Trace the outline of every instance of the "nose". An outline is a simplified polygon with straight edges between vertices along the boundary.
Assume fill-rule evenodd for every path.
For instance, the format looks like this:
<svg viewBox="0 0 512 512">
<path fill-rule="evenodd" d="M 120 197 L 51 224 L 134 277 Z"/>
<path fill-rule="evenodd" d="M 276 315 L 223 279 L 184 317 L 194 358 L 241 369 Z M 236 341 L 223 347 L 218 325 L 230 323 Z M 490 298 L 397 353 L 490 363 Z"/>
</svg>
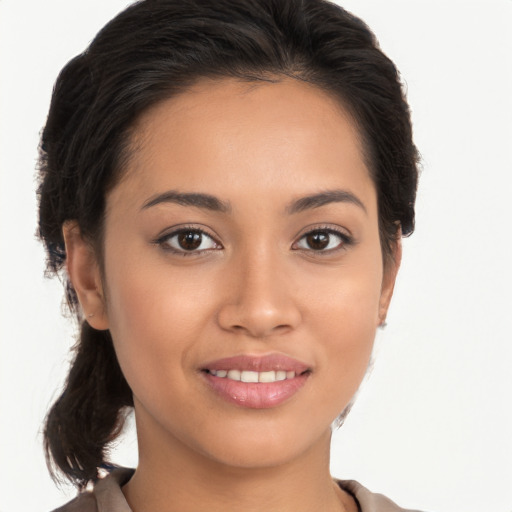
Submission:
<svg viewBox="0 0 512 512">
<path fill-rule="evenodd" d="M 237 332 L 255 338 L 264 338 L 274 335 L 291 331 L 301 323 L 301 313 L 293 292 L 294 288 L 292 280 L 282 264 L 275 258 L 261 255 L 244 259 L 237 264 L 230 267 L 229 275 L 224 284 L 227 294 L 218 312 L 218 321 L 221 328 L 233 332 Z"/>
</svg>

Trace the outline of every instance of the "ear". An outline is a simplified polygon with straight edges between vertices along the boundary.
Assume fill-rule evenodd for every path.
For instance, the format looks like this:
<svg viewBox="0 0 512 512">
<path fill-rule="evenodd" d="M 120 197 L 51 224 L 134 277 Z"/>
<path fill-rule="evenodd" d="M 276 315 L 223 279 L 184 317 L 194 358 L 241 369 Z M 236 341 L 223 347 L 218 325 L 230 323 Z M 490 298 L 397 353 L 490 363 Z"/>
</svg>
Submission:
<svg viewBox="0 0 512 512">
<path fill-rule="evenodd" d="M 397 275 L 401 263 L 402 255 L 401 228 L 399 229 L 393 247 L 392 253 L 384 264 L 382 285 L 379 305 L 378 322 L 378 326 L 384 326 L 391 300 Z"/>
<path fill-rule="evenodd" d="M 95 253 L 90 243 L 82 237 L 78 224 L 74 221 L 67 221 L 62 228 L 66 251 L 66 269 L 70 280 L 76 293 L 86 320 L 93 328 L 100 330 L 108 329 L 108 322 L 100 270 Z"/>
</svg>

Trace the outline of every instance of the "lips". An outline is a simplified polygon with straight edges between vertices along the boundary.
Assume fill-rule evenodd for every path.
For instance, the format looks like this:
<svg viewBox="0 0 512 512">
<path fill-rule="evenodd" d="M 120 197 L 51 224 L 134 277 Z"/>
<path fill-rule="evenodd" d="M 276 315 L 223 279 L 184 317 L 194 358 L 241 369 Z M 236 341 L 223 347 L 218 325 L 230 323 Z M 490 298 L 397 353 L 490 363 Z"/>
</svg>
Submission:
<svg viewBox="0 0 512 512">
<path fill-rule="evenodd" d="M 311 372 L 311 368 L 299 361 L 281 354 L 272 354 L 260 357 L 252 356 L 239 356 L 213 361 L 204 365 L 202 371 L 207 383 L 216 394 L 227 401 L 243 407 L 258 409 L 271 408 L 280 405 L 298 392 L 306 382 Z"/>
<path fill-rule="evenodd" d="M 232 369 L 261 372 L 272 371 L 293 371 L 298 375 L 310 369 L 307 365 L 297 360 L 282 354 L 270 354 L 263 356 L 237 356 L 218 360 L 207 363 L 203 366 L 203 370 L 228 370 Z"/>
</svg>

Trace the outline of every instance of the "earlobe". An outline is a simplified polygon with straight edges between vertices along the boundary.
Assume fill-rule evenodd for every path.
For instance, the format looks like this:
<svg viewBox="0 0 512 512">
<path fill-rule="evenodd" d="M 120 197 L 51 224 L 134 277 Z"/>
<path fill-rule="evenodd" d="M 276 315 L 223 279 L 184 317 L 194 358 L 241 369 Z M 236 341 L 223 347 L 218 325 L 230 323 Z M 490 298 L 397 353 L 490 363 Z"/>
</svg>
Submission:
<svg viewBox="0 0 512 512">
<path fill-rule="evenodd" d="M 81 306 L 84 316 L 91 327 L 100 330 L 108 329 L 108 321 L 106 310 L 100 270 L 95 253 L 89 242 L 82 237 L 78 224 L 74 221 L 67 221 L 63 226 L 63 234 L 66 251 L 66 269 Z"/>
<path fill-rule="evenodd" d="M 378 326 L 385 326 L 387 314 L 393 293 L 395 283 L 398 271 L 401 263 L 402 254 L 401 231 L 400 229 L 395 240 L 392 254 L 384 266 L 383 279 L 379 304 L 378 321 Z"/>
</svg>

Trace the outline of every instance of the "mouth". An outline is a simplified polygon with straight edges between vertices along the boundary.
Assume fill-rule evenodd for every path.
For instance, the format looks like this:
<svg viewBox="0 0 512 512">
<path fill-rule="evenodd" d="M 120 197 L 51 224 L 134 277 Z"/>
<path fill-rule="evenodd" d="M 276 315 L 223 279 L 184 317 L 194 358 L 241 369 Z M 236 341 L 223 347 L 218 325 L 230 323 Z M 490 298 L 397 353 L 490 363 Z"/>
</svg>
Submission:
<svg viewBox="0 0 512 512">
<path fill-rule="evenodd" d="M 222 378 L 248 383 L 271 383 L 296 378 L 296 371 L 274 370 L 259 372 L 255 371 L 234 369 L 226 370 L 217 370 L 211 369 L 206 371 L 211 375 Z"/>
<path fill-rule="evenodd" d="M 292 358 L 279 354 L 273 354 L 265 356 L 238 356 L 215 361 L 205 364 L 201 371 L 208 385 L 216 394 L 228 402 L 243 407 L 255 409 L 263 409 L 276 407 L 287 401 L 303 387 L 312 372 L 311 367 Z"/>
</svg>

